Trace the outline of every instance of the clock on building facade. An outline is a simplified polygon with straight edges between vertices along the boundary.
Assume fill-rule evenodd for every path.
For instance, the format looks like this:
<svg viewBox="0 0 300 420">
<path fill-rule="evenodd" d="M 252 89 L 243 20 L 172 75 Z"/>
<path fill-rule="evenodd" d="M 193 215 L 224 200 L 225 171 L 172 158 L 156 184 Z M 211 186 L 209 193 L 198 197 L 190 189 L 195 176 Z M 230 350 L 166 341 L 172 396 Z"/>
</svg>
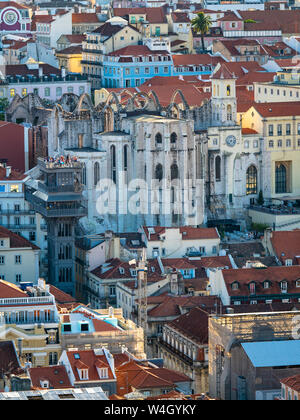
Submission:
<svg viewBox="0 0 300 420">
<path fill-rule="evenodd" d="M 234 147 L 235 146 L 237 141 L 235 136 L 231 135 L 230 135 L 226 138 L 225 142 L 226 140 L 226 144 L 230 147 Z"/>
</svg>

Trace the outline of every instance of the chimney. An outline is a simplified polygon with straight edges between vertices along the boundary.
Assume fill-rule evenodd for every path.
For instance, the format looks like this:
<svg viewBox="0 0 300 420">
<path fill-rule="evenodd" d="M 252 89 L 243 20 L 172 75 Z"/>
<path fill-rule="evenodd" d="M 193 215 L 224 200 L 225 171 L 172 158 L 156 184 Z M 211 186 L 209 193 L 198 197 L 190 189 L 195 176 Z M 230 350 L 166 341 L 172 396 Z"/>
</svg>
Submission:
<svg viewBox="0 0 300 420">
<path fill-rule="evenodd" d="M 6 178 L 8 178 L 11 174 L 11 166 L 6 166 Z"/>
<path fill-rule="evenodd" d="M 43 76 L 43 69 L 40 65 L 38 69 L 39 78 L 42 78 Z"/>
<path fill-rule="evenodd" d="M 61 77 L 64 79 L 66 76 L 66 71 L 65 67 L 62 66 L 61 71 Z"/>
</svg>

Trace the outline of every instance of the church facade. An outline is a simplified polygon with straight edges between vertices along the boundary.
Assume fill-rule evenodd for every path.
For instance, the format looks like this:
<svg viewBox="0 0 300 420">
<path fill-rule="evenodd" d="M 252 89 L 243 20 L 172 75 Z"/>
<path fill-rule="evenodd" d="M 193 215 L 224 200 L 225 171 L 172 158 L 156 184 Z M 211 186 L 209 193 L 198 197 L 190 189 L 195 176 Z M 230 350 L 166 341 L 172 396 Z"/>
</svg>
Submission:
<svg viewBox="0 0 300 420">
<path fill-rule="evenodd" d="M 168 107 L 161 107 L 155 92 L 133 94 L 125 90 L 126 102 L 111 93 L 105 102 L 95 107 L 88 95 L 77 96 L 72 94 L 65 94 L 52 109 L 46 108 L 39 97 L 30 94 L 26 98 L 15 97 L 7 111 L 7 120 L 14 121 L 21 118 L 34 126 L 48 125 L 48 156 L 54 156 L 63 154 L 77 156 L 85 165 L 81 176 L 88 205 L 88 216 L 80 221 L 85 232 L 102 232 L 108 229 L 118 232 L 136 231 L 140 225 L 181 226 L 185 225 L 202 226 L 210 219 L 229 219 L 243 220 L 249 204 L 257 198 L 262 182 L 261 175 L 262 171 L 261 140 L 254 130 L 243 131 L 236 121 L 236 97 L 234 76 L 221 66 L 212 77 L 212 97 L 197 107 L 190 107 L 180 90 L 175 91 Z"/>
</svg>

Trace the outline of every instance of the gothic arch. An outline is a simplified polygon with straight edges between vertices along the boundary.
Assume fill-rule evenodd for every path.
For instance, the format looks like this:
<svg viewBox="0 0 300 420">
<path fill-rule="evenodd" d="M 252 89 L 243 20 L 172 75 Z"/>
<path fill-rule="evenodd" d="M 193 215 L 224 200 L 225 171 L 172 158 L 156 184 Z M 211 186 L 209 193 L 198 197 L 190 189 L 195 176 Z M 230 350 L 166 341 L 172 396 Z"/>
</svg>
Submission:
<svg viewBox="0 0 300 420">
<path fill-rule="evenodd" d="M 94 108 L 94 106 L 90 97 L 87 93 L 83 93 L 80 97 L 78 103 L 74 112 L 79 112 L 87 109 L 89 110 L 93 110 Z M 88 108 L 84 108 L 83 105 L 87 105 Z"/>
<path fill-rule="evenodd" d="M 176 89 L 173 94 L 171 99 L 169 107 L 176 103 L 175 101 L 177 97 L 177 95 L 179 95 L 182 101 L 184 107 L 184 111 L 188 110 L 189 108 L 189 106 L 181 90 L 180 89 Z"/>
<path fill-rule="evenodd" d="M 62 107 L 64 111 L 70 112 L 74 112 L 78 104 L 79 100 L 79 96 L 73 93 L 66 93 L 64 94 L 63 94 L 58 103 L 61 104 Z"/>
</svg>

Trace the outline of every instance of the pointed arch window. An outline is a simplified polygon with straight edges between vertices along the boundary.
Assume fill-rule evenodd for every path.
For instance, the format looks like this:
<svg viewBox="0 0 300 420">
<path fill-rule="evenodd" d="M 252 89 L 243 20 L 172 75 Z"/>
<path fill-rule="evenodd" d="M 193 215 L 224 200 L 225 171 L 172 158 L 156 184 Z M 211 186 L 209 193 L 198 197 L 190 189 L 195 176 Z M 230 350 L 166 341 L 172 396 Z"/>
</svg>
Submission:
<svg viewBox="0 0 300 420">
<path fill-rule="evenodd" d="M 278 164 L 276 165 L 275 176 L 275 191 L 277 194 L 282 193 L 286 193 L 287 191 L 287 169 L 285 165 L 283 164 Z"/>
<path fill-rule="evenodd" d="M 112 145 L 110 151 L 111 151 L 110 156 L 111 154 L 111 177 L 114 183 L 116 183 L 116 149 L 114 145 Z"/>
<path fill-rule="evenodd" d="M 123 159 L 124 171 L 127 171 L 128 167 L 128 147 L 129 146 L 125 145 L 123 151 Z"/>
<path fill-rule="evenodd" d="M 159 180 L 160 181 L 162 180 L 163 176 L 163 168 L 161 164 L 157 164 L 156 168 L 155 169 L 155 179 Z"/>
<path fill-rule="evenodd" d="M 221 157 L 219 156 L 217 156 L 215 160 L 215 174 L 216 182 L 220 182 L 221 180 Z"/>
<path fill-rule="evenodd" d="M 85 185 L 86 185 L 87 181 L 87 176 L 86 165 L 87 164 L 83 163 L 82 172 L 82 184 Z"/>
<path fill-rule="evenodd" d="M 178 179 L 179 177 L 179 172 L 177 164 L 172 164 L 170 169 L 171 175 L 171 180 Z"/>
<path fill-rule="evenodd" d="M 170 142 L 171 144 L 175 144 L 177 141 L 177 134 L 174 132 L 173 132 L 170 137 Z"/>
<path fill-rule="evenodd" d="M 257 194 L 257 168 L 253 165 L 252 165 L 247 169 L 246 178 L 246 194 L 249 195 L 253 194 Z"/>
<path fill-rule="evenodd" d="M 155 137 L 155 140 L 156 144 L 162 144 L 162 137 L 161 133 L 157 133 Z"/>
<path fill-rule="evenodd" d="M 100 167 L 99 162 L 95 162 L 94 167 L 94 185 L 96 186 L 98 183 L 100 179 Z"/>
<path fill-rule="evenodd" d="M 229 105 L 227 105 L 227 121 L 232 121 L 232 107 L 229 103 Z"/>
</svg>

